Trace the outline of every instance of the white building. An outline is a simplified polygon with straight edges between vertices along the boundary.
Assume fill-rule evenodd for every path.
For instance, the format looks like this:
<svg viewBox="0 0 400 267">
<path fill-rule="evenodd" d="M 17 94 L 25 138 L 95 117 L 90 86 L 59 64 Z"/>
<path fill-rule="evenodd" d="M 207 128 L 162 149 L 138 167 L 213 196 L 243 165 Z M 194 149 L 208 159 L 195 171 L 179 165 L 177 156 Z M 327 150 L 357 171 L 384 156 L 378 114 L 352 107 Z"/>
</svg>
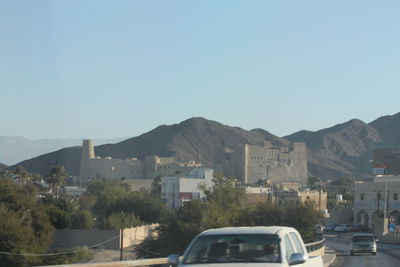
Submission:
<svg viewBox="0 0 400 267">
<path fill-rule="evenodd" d="M 204 168 L 194 168 L 192 172 L 185 176 L 168 176 L 161 179 L 161 196 L 162 200 L 166 202 L 167 207 L 176 208 L 182 207 L 186 201 L 197 200 L 204 198 L 204 192 L 200 189 L 200 185 L 205 185 L 208 189 L 208 187 L 212 187 L 213 169 L 202 167 Z"/>
<path fill-rule="evenodd" d="M 354 212 L 354 224 L 374 228 L 378 223 L 378 219 L 383 217 L 385 205 L 385 175 L 375 175 L 373 182 L 356 181 L 354 189 L 354 204 L 353 208 Z M 387 175 L 387 205 L 388 217 L 391 218 L 398 226 L 400 223 L 400 202 L 399 198 L 400 188 L 400 176 L 395 176 Z"/>
</svg>

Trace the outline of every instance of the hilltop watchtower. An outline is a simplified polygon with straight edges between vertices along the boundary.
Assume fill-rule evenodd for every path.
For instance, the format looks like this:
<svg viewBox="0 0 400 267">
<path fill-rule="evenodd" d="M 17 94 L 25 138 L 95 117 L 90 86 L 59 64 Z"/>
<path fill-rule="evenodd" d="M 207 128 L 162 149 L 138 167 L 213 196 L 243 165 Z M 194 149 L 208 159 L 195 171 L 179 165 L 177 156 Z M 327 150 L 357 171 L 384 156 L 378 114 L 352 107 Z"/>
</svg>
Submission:
<svg viewBox="0 0 400 267">
<path fill-rule="evenodd" d="M 95 158 L 94 148 L 93 141 L 91 140 L 83 140 L 82 145 L 81 157 L 80 174 L 81 179 L 84 178 L 88 179 L 90 175 L 90 160 Z"/>
</svg>

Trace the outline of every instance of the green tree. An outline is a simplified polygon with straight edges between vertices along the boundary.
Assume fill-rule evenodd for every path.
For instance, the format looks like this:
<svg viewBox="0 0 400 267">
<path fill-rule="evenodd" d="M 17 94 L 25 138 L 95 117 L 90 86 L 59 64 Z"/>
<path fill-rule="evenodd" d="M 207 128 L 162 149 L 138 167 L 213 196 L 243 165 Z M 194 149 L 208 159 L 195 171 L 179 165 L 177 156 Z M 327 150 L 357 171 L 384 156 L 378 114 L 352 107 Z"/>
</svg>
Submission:
<svg viewBox="0 0 400 267">
<path fill-rule="evenodd" d="M 207 203 L 197 200 L 193 200 L 184 204 L 186 205 L 177 211 L 172 211 L 166 215 L 160 223 L 157 229 L 157 238 L 155 239 L 150 238 L 146 240 L 141 244 L 136 247 L 137 256 L 146 258 L 151 257 L 157 257 L 164 256 L 175 253 L 182 254 L 187 246 L 193 238 L 195 236 L 205 229 L 202 224 L 208 205 Z"/>
<path fill-rule="evenodd" d="M 33 253 L 43 253 L 47 248 L 52 238 L 53 228 L 42 206 L 37 201 L 38 190 L 32 185 L 28 184 L 18 186 L 9 179 L 5 178 L 0 180 L 0 251 L 20 254 Z M 26 256 L 17 256 L 0 254 L 0 266 L 29 266 L 38 263 L 38 258 Z"/>
<path fill-rule="evenodd" d="M 74 214 L 73 213 L 71 228 L 76 229 L 90 229 L 92 228 L 94 224 L 94 220 L 93 216 L 91 212 L 87 210 L 79 210 L 79 211 Z"/>
<path fill-rule="evenodd" d="M 51 222 L 55 228 L 59 229 L 70 228 L 72 225 L 73 216 L 75 216 L 80 210 L 79 201 L 73 197 L 69 195 L 64 194 L 55 199 L 52 195 L 46 195 L 42 198 L 42 202 L 48 215 Z"/>
<path fill-rule="evenodd" d="M 119 213 L 113 213 L 109 216 L 106 219 L 104 228 L 107 229 L 121 229 L 128 228 L 136 226 L 141 225 L 143 224 L 140 219 L 136 217 L 133 213 L 117 212 Z"/>
<path fill-rule="evenodd" d="M 238 220 L 245 197 L 244 190 L 238 186 L 237 181 L 232 177 L 226 177 L 221 173 L 217 173 L 213 179 L 214 183 L 213 188 L 208 188 L 202 186 L 207 198 L 207 202 L 196 200 L 188 202 L 179 210 L 166 213 L 157 230 L 158 238 L 154 240 L 153 239 L 147 240 L 137 250 L 138 255 L 145 257 L 151 257 L 164 256 L 173 253 L 182 253 L 193 237 L 202 231 L 210 228 L 236 225 Z M 161 254 L 150 253 L 148 252 L 156 252 Z"/>
<path fill-rule="evenodd" d="M 221 173 L 217 173 L 213 179 L 214 186 L 208 189 L 203 187 L 208 203 L 207 212 L 203 222 L 206 228 L 211 228 L 228 226 L 236 223 L 237 218 L 240 214 L 244 202 L 246 197 L 244 189 L 239 184 L 237 180 L 233 177 L 226 177 Z"/>
<path fill-rule="evenodd" d="M 14 180 L 16 181 L 18 185 L 24 185 L 31 180 L 31 176 L 29 172 L 24 169 L 23 167 L 19 166 L 17 166 L 13 172 L 14 176 Z"/>
<path fill-rule="evenodd" d="M 118 181 L 110 180 L 95 180 L 89 184 L 86 190 L 87 194 L 93 196 L 95 199 L 92 209 L 93 213 L 100 218 L 104 218 L 110 215 L 114 210 L 116 206 L 117 201 L 126 198 L 130 191 L 130 188 Z"/>
<path fill-rule="evenodd" d="M 151 187 L 151 194 L 159 198 L 161 198 L 161 181 L 162 177 L 163 176 L 159 175 L 153 180 Z"/>
<path fill-rule="evenodd" d="M 322 216 L 320 212 L 315 209 L 315 204 L 310 203 L 303 205 L 288 205 L 283 207 L 283 225 L 293 227 L 297 229 L 305 242 L 314 242 L 314 233 L 313 228 L 315 224 L 318 224 Z"/>
<path fill-rule="evenodd" d="M 67 174 L 65 169 L 64 166 L 53 166 L 50 170 L 48 175 L 46 177 L 46 182 L 50 185 L 52 189 L 52 193 L 55 194 L 56 198 L 58 198 L 59 194 L 59 188 L 62 186 L 66 185 L 66 182 Z"/>
<path fill-rule="evenodd" d="M 52 205 L 45 205 L 45 209 L 51 223 L 56 229 L 61 229 L 70 228 L 71 226 L 71 215 L 66 211 L 56 206 Z"/>
</svg>

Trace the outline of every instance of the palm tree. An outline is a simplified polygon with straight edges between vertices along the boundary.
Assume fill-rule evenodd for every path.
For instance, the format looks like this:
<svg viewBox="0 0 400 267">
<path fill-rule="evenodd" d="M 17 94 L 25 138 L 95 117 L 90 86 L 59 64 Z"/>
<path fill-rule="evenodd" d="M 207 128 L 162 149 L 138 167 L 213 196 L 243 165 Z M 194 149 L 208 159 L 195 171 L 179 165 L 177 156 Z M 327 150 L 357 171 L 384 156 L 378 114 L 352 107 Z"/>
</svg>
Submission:
<svg viewBox="0 0 400 267">
<path fill-rule="evenodd" d="M 18 185 L 25 185 L 26 183 L 31 181 L 31 174 L 22 167 L 21 166 L 17 166 L 13 172 L 14 176 L 14 180 L 16 181 Z"/>
<path fill-rule="evenodd" d="M 51 185 L 53 195 L 55 191 L 56 194 L 56 198 L 58 198 L 58 191 L 61 186 L 66 185 L 66 182 L 67 174 L 65 169 L 64 166 L 54 166 L 50 169 L 49 173 L 46 178 L 46 182 L 50 185 Z"/>
</svg>

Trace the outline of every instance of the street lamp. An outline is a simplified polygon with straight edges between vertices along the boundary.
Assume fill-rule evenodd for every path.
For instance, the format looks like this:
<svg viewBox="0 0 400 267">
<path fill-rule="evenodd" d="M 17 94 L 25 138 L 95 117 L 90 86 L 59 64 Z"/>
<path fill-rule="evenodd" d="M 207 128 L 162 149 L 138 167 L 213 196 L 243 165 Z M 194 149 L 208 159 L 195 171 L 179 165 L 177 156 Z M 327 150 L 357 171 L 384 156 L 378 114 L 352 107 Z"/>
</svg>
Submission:
<svg viewBox="0 0 400 267">
<path fill-rule="evenodd" d="M 388 209 L 387 204 L 387 170 L 386 166 L 382 163 L 378 161 L 372 160 L 370 160 L 370 162 L 374 162 L 378 164 L 382 167 L 383 167 L 384 171 L 385 185 L 385 193 L 384 204 L 385 202 L 384 207 L 385 207 L 384 210 L 384 218 L 385 218 L 389 217 L 387 215 L 387 207 Z"/>
</svg>

